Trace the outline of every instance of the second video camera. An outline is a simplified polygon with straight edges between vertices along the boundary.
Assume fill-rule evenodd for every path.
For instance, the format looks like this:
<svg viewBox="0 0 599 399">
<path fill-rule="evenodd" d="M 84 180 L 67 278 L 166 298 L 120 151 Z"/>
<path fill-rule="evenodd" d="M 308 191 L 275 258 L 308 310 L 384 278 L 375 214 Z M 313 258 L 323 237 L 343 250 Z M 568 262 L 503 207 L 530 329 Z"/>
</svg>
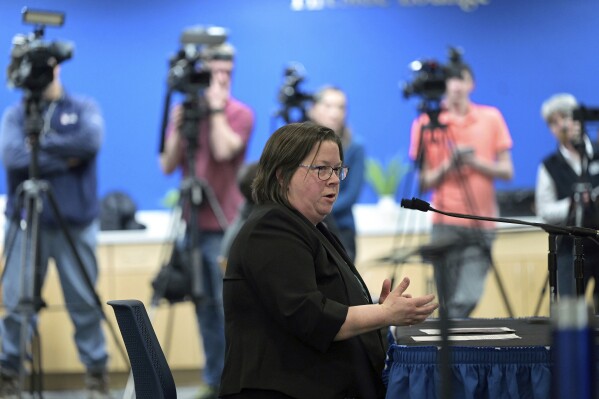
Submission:
<svg viewBox="0 0 599 399">
<path fill-rule="evenodd" d="M 420 96 L 426 101 L 440 101 L 446 90 L 446 80 L 453 76 L 458 76 L 464 64 L 462 58 L 462 51 L 453 47 L 449 47 L 449 62 L 445 65 L 435 60 L 419 60 L 413 61 L 410 65 L 412 70 L 415 74 L 414 78 L 411 82 L 405 83 L 402 92 L 405 99 L 414 96 Z"/>
<path fill-rule="evenodd" d="M 194 26 L 183 31 L 180 38 L 181 48 L 169 61 L 169 68 L 167 81 L 170 89 L 176 91 L 186 94 L 197 94 L 201 91 L 209 86 L 211 77 L 210 69 L 205 65 L 205 61 L 210 58 L 210 52 L 211 48 L 223 44 L 227 38 L 227 32 L 225 28 L 217 27 L 212 27 Z"/>
<path fill-rule="evenodd" d="M 7 70 L 7 79 L 9 87 L 25 89 L 34 92 L 43 90 L 53 81 L 53 67 L 69 59 L 73 56 L 73 44 L 69 42 L 47 42 L 43 40 L 45 26 L 62 26 L 64 22 L 64 13 L 30 10 L 26 8 L 22 10 L 23 23 L 36 25 L 34 32 L 27 35 L 23 34 L 15 35 L 12 42 L 11 61 Z"/>
<path fill-rule="evenodd" d="M 292 62 L 284 69 L 284 81 L 278 93 L 278 100 L 281 106 L 281 110 L 276 115 L 281 116 L 286 123 L 297 122 L 302 122 L 307 120 L 307 103 L 315 101 L 313 94 L 306 92 L 300 87 L 305 78 L 305 70 L 302 64 L 296 62 Z M 300 115 L 293 115 L 298 113 Z"/>
</svg>

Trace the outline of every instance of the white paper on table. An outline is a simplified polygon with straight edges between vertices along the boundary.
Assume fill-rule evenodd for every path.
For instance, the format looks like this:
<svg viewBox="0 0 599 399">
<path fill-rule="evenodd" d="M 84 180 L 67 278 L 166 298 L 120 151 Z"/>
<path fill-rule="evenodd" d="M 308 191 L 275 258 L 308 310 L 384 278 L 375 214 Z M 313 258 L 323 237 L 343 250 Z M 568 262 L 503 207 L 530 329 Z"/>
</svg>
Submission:
<svg viewBox="0 0 599 399">
<path fill-rule="evenodd" d="M 448 341 L 466 341 L 489 340 L 500 340 L 521 339 L 521 337 L 515 334 L 512 333 L 508 334 L 492 334 L 470 335 L 452 335 L 448 336 Z M 441 336 L 437 335 L 427 335 L 425 336 L 413 336 L 411 337 L 414 341 L 419 342 L 432 342 L 441 341 Z"/>
<path fill-rule="evenodd" d="M 449 334 L 494 334 L 511 333 L 515 333 L 515 330 L 507 327 L 473 327 L 469 328 L 449 328 Z M 438 329 L 420 329 L 419 331 L 429 335 L 440 335 L 441 331 Z"/>
</svg>

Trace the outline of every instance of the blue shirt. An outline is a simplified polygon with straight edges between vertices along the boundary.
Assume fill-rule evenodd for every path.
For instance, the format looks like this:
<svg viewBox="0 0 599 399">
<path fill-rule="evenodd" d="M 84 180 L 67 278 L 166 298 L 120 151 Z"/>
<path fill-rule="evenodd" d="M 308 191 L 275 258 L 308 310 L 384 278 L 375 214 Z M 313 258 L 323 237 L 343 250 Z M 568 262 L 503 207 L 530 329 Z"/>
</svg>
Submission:
<svg viewBox="0 0 599 399">
<path fill-rule="evenodd" d="M 338 199 L 333 207 L 332 214 L 339 229 L 350 229 L 355 231 L 355 224 L 352 207 L 357 201 L 361 192 L 364 180 L 365 158 L 365 150 L 363 145 L 355 139 L 348 146 L 343 148 L 344 154 L 344 162 L 349 168 L 349 172 L 345 180 L 341 181 Z"/>
<path fill-rule="evenodd" d="M 25 131 L 25 104 L 21 102 L 6 109 L 3 115 L 0 127 L 0 155 L 6 171 L 8 188 L 6 212 L 7 217 L 12 217 L 15 208 L 19 189 L 23 182 L 32 178 L 31 173 L 35 173 L 38 178 L 48 183 L 56 201 L 59 212 L 65 222 L 75 225 L 86 225 L 99 216 L 99 203 L 97 195 L 97 169 L 96 158 L 101 144 L 104 128 L 104 122 L 99 108 L 92 99 L 64 94 L 58 101 L 41 103 L 41 116 L 43 123 L 39 137 L 38 171 L 31 171 L 32 157 L 30 142 Z M 58 226 L 47 194 L 42 194 L 43 206 L 40 218 L 41 224 L 47 226 Z"/>
</svg>

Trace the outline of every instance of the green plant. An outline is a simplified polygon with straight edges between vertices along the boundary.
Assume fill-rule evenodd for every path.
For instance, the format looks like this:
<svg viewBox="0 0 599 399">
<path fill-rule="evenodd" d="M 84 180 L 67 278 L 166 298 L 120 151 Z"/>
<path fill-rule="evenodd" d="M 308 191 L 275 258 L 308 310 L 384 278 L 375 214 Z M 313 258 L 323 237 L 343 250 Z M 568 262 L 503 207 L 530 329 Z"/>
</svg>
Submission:
<svg viewBox="0 0 599 399">
<path fill-rule="evenodd" d="M 169 189 L 161 200 L 161 204 L 166 208 L 170 208 L 171 209 L 175 207 L 179 201 L 179 190 L 177 189 Z"/>
<path fill-rule="evenodd" d="M 408 166 L 401 157 L 397 156 L 389 161 L 385 167 L 379 160 L 372 158 L 367 158 L 365 164 L 365 178 L 375 191 L 379 197 L 386 196 L 394 196 L 398 189 L 401 181 L 408 170 Z"/>
</svg>

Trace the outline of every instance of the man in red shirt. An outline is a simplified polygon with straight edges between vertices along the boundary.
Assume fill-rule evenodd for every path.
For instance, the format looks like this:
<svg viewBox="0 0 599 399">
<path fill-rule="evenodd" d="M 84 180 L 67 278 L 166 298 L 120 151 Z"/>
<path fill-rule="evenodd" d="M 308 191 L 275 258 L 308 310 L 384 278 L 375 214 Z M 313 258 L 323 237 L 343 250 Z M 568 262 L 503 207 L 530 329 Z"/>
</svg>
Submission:
<svg viewBox="0 0 599 399">
<path fill-rule="evenodd" d="M 203 283 L 202 296 L 196 299 L 196 309 L 206 360 L 203 375 L 204 384 L 198 397 L 204 399 L 217 397 L 223 367 L 225 346 L 224 333 L 224 317 L 222 299 L 222 273 L 218 260 L 225 228 L 234 220 L 243 200 L 237 184 L 237 173 L 243 164 L 246 150 L 254 124 L 254 114 L 250 107 L 231 96 L 231 80 L 234 63 L 234 49 L 230 44 L 226 43 L 209 49 L 209 59 L 206 63 L 211 73 L 210 83 L 203 93 L 207 113 L 199 121 L 197 135 L 193 144 L 183 133 L 184 111 L 182 105 L 174 108 L 167 131 L 165 147 L 160 159 L 161 168 L 165 174 L 171 174 L 180 167 L 185 177 L 191 176 L 190 164 L 194 165 L 194 176 L 203 182 L 203 199 L 198 209 L 196 223 L 187 225 L 195 226 L 196 232 L 186 231 L 185 244 L 187 249 L 199 246 L 202 257 L 201 279 Z M 189 145 L 195 146 L 193 158 L 189 163 Z M 184 216 L 189 219 L 189 209 L 184 209 Z M 199 242 L 192 243 L 193 238 Z"/>
</svg>

